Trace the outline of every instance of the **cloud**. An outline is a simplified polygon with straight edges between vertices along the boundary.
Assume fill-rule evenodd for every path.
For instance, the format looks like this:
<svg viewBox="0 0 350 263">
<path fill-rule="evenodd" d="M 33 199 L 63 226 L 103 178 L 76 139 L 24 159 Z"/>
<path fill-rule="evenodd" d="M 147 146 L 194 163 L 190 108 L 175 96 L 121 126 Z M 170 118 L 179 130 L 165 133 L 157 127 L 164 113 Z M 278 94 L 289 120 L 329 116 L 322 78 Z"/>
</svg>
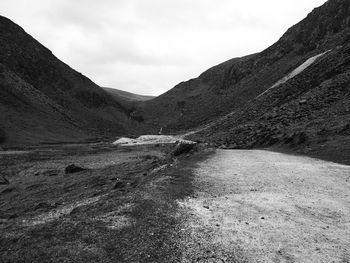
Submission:
<svg viewBox="0 0 350 263">
<path fill-rule="evenodd" d="M 327 0 L 222 0 L 218 1 L 210 0 L 104 0 L 100 1 L 86 0 L 1 0 L 0 5 L 3 14 L 22 26 L 28 32 L 50 49 L 61 59 L 102 86 L 107 86 L 139 93 L 157 95 L 171 88 L 181 81 L 195 77 L 208 68 L 233 57 L 240 56 L 260 51 L 272 44 L 291 26 L 303 18 L 315 7 L 322 4 Z"/>
</svg>

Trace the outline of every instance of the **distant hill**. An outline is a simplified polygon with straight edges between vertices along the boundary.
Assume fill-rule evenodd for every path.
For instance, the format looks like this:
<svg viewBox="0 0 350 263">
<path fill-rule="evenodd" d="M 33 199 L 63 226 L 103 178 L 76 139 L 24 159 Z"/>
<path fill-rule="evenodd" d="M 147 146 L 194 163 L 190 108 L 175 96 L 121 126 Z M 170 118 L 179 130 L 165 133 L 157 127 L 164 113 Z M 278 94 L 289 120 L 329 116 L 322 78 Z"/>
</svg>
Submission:
<svg viewBox="0 0 350 263">
<path fill-rule="evenodd" d="M 131 119 L 138 122 L 139 126 L 141 126 L 143 132 L 147 133 L 154 131 L 154 129 L 150 123 L 146 123 L 144 122 L 144 118 L 137 109 L 143 102 L 148 101 L 154 98 L 153 96 L 147 96 L 135 94 L 128 92 L 116 89 L 108 88 L 103 88 L 106 92 L 110 94 L 114 99 L 117 102 L 121 105 L 126 109 L 127 109 L 130 119 Z M 137 128 L 136 131 L 138 130 Z"/>
<path fill-rule="evenodd" d="M 350 162 L 350 0 L 329 0 L 322 6 L 313 10 L 304 20 L 292 27 L 273 45 L 260 53 L 240 58 L 232 59 L 208 70 L 196 78 L 179 84 L 165 94 L 143 104 L 139 111 L 144 117 L 146 121 L 163 128 L 163 132 L 172 133 L 196 129 L 189 138 L 214 143 L 218 146 L 237 148 L 278 147 L 288 147 L 317 156 L 332 156 L 338 160 Z"/>
<path fill-rule="evenodd" d="M 130 119 L 130 111 L 117 101 L 109 94 L 85 76 L 74 70 L 55 57 L 52 52 L 29 35 L 20 27 L 7 18 L 0 16 L 0 143 L 7 145 L 33 144 L 47 142 L 60 142 L 88 140 L 94 137 L 113 136 L 137 131 L 138 123 Z"/>
<path fill-rule="evenodd" d="M 103 89 L 107 92 L 111 94 L 116 100 L 122 99 L 125 101 L 132 101 L 130 102 L 137 101 L 135 102 L 143 101 L 147 101 L 155 98 L 155 96 L 153 96 L 141 95 L 132 93 L 117 89 L 112 88 L 108 88 L 104 87 Z"/>
</svg>

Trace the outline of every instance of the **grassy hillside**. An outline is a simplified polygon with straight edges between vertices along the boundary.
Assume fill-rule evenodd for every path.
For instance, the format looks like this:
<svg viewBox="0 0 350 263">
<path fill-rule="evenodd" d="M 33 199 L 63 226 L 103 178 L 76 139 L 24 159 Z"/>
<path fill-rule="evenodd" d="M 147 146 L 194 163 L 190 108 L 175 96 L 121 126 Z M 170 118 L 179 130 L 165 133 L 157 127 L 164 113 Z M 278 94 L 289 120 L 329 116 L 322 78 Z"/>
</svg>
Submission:
<svg viewBox="0 0 350 263">
<path fill-rule="evenodd" d="M 155 96 L 151 96 L 135 94 L 130 92 L 127 92 L 122 90 L 111 88 L 103 88 L 104 90 L 113 96 L 116 100 L 120 100 L 120 99 L 132 102 L 147 101 L 152 99 L 156 97 Z"/>
<path fill-rule="evenodd" d="M 129 117 L 130 112 L 109 94 L 86 77 L 72 69 L 58 59 L 47 49 L 29 35 L 20 27 L 8 19 L 0 16 L 0 108 L 1 112 L 0 119 L 0 128 L 2 132 L 2 143 L 7 145 L 26 144 L 45 142 L 59 142 L 105 136 L 114 136 L 131 132 L 137 132 L 139 125 Z"/>
</svg>

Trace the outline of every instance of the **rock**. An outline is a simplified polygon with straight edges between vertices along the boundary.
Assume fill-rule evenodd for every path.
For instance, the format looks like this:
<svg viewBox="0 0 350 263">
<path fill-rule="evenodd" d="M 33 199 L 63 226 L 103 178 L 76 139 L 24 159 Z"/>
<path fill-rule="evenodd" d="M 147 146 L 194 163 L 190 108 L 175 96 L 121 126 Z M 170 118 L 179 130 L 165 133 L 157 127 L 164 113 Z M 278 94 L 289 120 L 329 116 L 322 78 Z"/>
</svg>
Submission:
<svg viewBox="0 0 350 263">
<path fill-rule="evenodd" d="M 37 204 L 34 209 L 36 210 L 43 209 L 48 209 L 54 207 L 54 205 L 46 202 L 41 202 Z"/>
<path fill-rule="evenodd" d="M 135 188 L 139 185 L 140 181 L 139 179 L 135 179 L 134 181 L 130 183 L 130 186 L 134 188 Z"/>
<path fill-rule="evenodd" d="M 209 209 L 209 205 L 203 205 L 204 208 Z"/>
<path fill-rule="evenodd" d="M 0 130 L 0 143 L 4 143 L 6 140 L 5 132 L 1 129 Z M 2 150 L 2 148 L 0 147 L 1 152 Z"/>
<path fill-rule="evenodd" d="M 58 170 L 47 170 L 45 171 L 40 171 L 35 173 L 34 176 L 42 176 L 40 175 L 47 176 L 55 176 L 59 175 L 60 171 Z"/>
<path fill-rule="evenodd" d="M 59 172 L 61 171 L 57 170 L 48 170 L 43 172 L 42 171 L 42 175 L 47 176 L 55 176 L 59 175 Z"/>
<path fill-rule="evenodd" d="M 153 174 L 163 171 L 169 167 L 169 164 L 165 164 L 163 165 L 162 165 L 154 169 L 149 173 L 152 174 Z"/>
<path fill-rule="evenodd" d="M 5 194 L 13 192 L 15 189 L 14 187 L 9 187 L 5 189 L 1 192 L 1 194 Z"/>
<path fill-rule="evenodd" d="M 8 219 L 14 219 L 18 218 L 18 215 L 16 214 L 10 214 L 12 215 L 8 216 Z"/>
<path fill-rule="evenodd" d="M 9 180 L 3 176 L 0 176 L 0 185 L 6 185 L 10 184 Z"/>
<path fill-rule="evenodd" d="M 302 105 L 307 103 L 307 100 L 305 99 L 303 99 L 299 101 L 299 104 Z"/>
<path fill-rule="evenodd" d="M 121 181 L 119 181 L 115 183 L 114 188 L 115 189 L 120 189 L 125 187 L 126 186 L 125 182 Z"/>
<path fill-rule="evenodd" d="M 87 169 L 80 167 L 77 166 L 73 164 L 70 165 L 65 168 L 65 173 L 68 174 L 75 173 L 87 170 Z"/>
<path fill-rule="evenodd" d="M 173 150 L 173 155 L 176 156 L 182 155 L 182 154 L 190 152 L 195 147 L 196 143 L 183 142 L 179 142 L 176 146 L 174 152 Z"/>
</svg>

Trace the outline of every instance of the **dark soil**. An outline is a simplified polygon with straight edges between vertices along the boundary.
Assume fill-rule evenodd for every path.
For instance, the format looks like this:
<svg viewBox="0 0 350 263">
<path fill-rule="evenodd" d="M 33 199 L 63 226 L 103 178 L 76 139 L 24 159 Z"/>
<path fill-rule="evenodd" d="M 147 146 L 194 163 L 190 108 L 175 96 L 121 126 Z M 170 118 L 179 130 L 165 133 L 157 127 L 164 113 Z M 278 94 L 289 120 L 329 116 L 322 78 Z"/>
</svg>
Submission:
<svg viewBox="0 0 350 263">
<path fill-rule="evenodd" d="M 179 262 L 183 251 L 183 244 L 186 234 L 182 231 L 186 213 L 179 213 L 179 206 L 176 200 L 180 200 L 193 193 L 191 168 L 197 160 L 205 157 L 208 153 L 197 153 L 189 157 L 181 156 L 176 161 L 170 157 L 175 145 L 167 146 L 163 145 L 127 148 L 118 148 L 100 144 L 86 145 L 52 146 L 37 150 L 5 152 L 0 155 L 1 160 L 0 164 L 2 173 L 11 181 L 10 185 L 0 186 L 0 262 Z M 72 163 L 89 169 L 73 174 L 65 174 L 64 168 Z"/>
</svg>

